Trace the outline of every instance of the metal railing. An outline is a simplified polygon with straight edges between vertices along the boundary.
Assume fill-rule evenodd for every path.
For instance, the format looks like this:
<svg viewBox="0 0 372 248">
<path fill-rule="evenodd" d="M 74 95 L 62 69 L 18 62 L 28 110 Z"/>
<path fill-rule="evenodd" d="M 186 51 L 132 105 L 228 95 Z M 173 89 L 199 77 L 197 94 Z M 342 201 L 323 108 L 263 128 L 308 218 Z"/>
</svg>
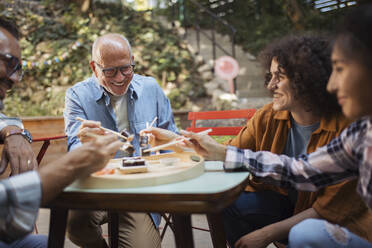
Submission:
<svg viewBox="0 0 372 248">
<path fill-rule="evenodd" d="M 183 0 L 184 4 L 188 3 L 195 8 L 194 9 L 200 13 L 194 13 L 194 17 L 191 21 L 191 15 L 188 14 L 188 8 L 183 7 L 184 14 L 183 12 L 184 20 L 185 33 L 187 36 L 187 28 L 186 24 L 192 24 L 196 31 L 196 35 L 197 49 L 198 53 L 200 53 L 200 34 L 203 34 L 212 44 L 212 53 L 213 61 L 217 60 L 216 59 L 216 50 L 217 48 L 227 55 L 231 56 L 235 58 L 235 38 L 236 30 L 233 26 L 229 24 L 223 19 L 214 13 L 209 9 L 205 7 L 196 1 L 194 0 Z M 223 25 L 228 31 L 229 36 L 231 41 L 231 52 L 228 51 L 217 42 L 215 37 L 216 29 L 217 25 Z M 201 27 L 201 17 L 205 17 L 209 18 L 208 23 L 210 23 L 210 34 Z"/>
<path fill-rule="evenodd" d="M 171 6 L 170 4 L 173 19 L 180 21 L 182 26 L 185 30 L 185 39 L 188 33 L 187 31 L 191 26 L 195 29 L 196 33 L 197 52 L 200 53 L 200 34 L 204 35 L 212 44 L 212 54 L 213 60 L 216 60 L 216 50 L 219 49 L 225 54 L 231 56 L 235 58 L 235 39 L 236 29 L 219 16 L 212 12 L 209 8 L 204 6 L 197 1 L 193 0 L 173 0 Z M 231 41 L 231 52 L 224 47 L 220 45 L 216 39 L 216 28 L 218 25 L 226 28 Z M 199 13 L 190 13 L 191 9 L 192 11 L 196 11 Z M 210 33 L 207 31 L 209 29 Z"/>
<path fill-rule="evenodd" d="M 186 39 L 188 34 L 187 29 L 191 26 L 196 30 L 196 36 L 197 54 L 200 54 L 200 34 L 204 35 L 212 44 L 212 54 L 213 62 L 217 59 L 217 49 L 219 49 L 225 54 L 230 56 L 234 58 L 236 57 L 235 48 L 235 37 L 237 30 L 225 20 L 216 14 L 212 12 L 209 8 L 204 6 L 197 1 L 193 0 L 172 0 L 170 5 L 171 15 L 173 20 L 179 20 L 185 31 L 184 39 L 185 37 Z M 231 44 L 231 53 L 216 40 L 216 33 L 217 25 L 220 30 L 222 26 L 227 29 L 227 33 L 229 36 Z M 236 77 L 234 80 L 234 89 L 237 89 Z M 193 13 L 190 13 L 190 10 L 197 11 Z M 211 68 L 212 72 L 214 73 L 214 68 Z M 174 26 L 174 23 L 171 25 Z"/>
</svg>

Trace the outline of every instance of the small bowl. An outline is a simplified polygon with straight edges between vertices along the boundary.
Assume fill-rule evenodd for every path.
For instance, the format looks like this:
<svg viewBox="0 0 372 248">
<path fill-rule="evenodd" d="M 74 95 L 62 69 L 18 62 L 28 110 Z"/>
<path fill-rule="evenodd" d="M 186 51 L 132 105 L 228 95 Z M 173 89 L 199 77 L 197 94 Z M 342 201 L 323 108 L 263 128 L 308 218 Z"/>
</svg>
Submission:
<svg viewBox="0 0 372 248">
<path fill-rule="evenodd" d="M 180 158 L 172 157 L 168 157 L 170 158 L 164 158 L 160 159 L 160 163 L 166 166 L 171 166 L 180 161 Z"/>
</svg>

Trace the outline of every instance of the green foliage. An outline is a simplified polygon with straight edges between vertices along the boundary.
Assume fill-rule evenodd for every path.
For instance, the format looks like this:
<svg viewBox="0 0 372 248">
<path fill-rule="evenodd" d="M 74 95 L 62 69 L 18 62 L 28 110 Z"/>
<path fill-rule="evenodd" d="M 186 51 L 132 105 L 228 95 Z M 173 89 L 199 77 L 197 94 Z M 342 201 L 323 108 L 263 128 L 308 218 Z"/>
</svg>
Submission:
<svg viewBox="0 0 372 248">
<path fill-rule="evenodd" d="M 75 83 L 83 80 L 92 74 L 89 65 L 91 45 L 98 36 L 107 33 L 115 32 L 123 34 L 131 43 L 136 64 L 136 73 L 155 77 L 162 86 L 173 85 L 169 95 L 173 109 L 182 108 L 195 97 L 205 94 L 205 89 L 198 90 L 198 94 L 190 94 L 190 89 L 202 87 L 196 65 L 192 56 L 181 39 L 173 32 L 165 29 L 157 22 L 153 20 L 150 13 L 142 12 L 137 12 L 128 7 L 113 3 L 95 3 L 93 7 L 89 13 L 81 13 L 79 7 L 69 1 L 43 0 L 33 8 L 23 7 L 16 9 L 7 9 L 0 14 L 10 14 L 15 18 L 23 37 L 20 42 L 22 49 L 23 60 L 42 63 L 40 66 L 30 68 L 26 67 L 24 80 L 10 92 L 5 102 L 5 113 L 9 115 L 24 116 L 49 115 L 61 115 L 63 111 L 65 90 Z M 58 63 L 54 61 L 51 65 L 46 65 L 42 62 L 57 58 L 67 52 L 68 56 Z M 82 45 L 76 49 L 72 49 L 72 45 L 78 40 Z"/>
<path fill-rule="evenodd" d="M 303 15 L 302 19 L 300 20 L 303 30 L 297 30 L 294 24 L 288 15 L 290 11 L 288 7 L 290 1 L 286 0 L 272 0 L 268 1 L 256 0 L 235 0 L 212 10 L 216 14 L 223 13 L 222 19 L 226 21 L 236 29 L 235 42 L 253 54 L 257 55 L 266 45 L 274 40 L 287 34 L 311 31 L 319 32 L 330 31 L 334 29 L 335 24 L 344 13 L 344 9 L 337 11 L 333 11 L 330 13 L 323 13 L 313 8 L 308 0 L 296 0 L 299 6 Z M 189 26 L 198 21 L 204 29 L 217 29 L 220 33 L 231 34 L 231 30 L 215 20 L 189 1 L 186 1 L 186 19 L 184 25 Z M 164 13 L 168 18 L 175 19 L 179 19 L 179 4 L 168 4 L 169 8 Z M 196 1 L 206 7 L 212 5 L 211 0 L 199 0 Z"/>
<path fill-rule="evenodd" d="M 211 137 L 219 143 L 222 144 L 227 141 L 234 138 L 236 136 L 232 136 L 226 135 L 228 136 L 213 136 Z"/>
</svg>

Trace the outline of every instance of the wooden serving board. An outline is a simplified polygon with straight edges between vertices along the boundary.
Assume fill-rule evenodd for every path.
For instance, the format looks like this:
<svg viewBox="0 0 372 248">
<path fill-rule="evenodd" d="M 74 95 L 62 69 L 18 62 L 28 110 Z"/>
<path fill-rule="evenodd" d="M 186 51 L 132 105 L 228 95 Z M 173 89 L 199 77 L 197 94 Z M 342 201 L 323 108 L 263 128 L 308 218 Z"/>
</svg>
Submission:
<svg viewBox="0 0 372 248">
<path fill-rule="evenodd" d="M 89 176 L 89 177 L 75 181 L 71 186 L 84 189 L 117 188 L 124 188 L 139 187 L 152 186 L 182 181 L 198 177 L 204 173 L 204 159 L 200 156 L 193 152 L 185 152 L 181 153 L 169 153 L 157 155 L 153 155 L 148 157 L 142 157 L 146 160 L 148 167 L 148 172 L 131 174 L 122 174 L 117 168 L 114 174 L 110 175 L 98 175 L 94 173 Z M 173 165 L 165 165 L 160 162 L 161 158 L 177 157 L 181 160 Z M 112 159 L 106 166 L 106 168 L 112 168 L 120 166 L 122 159 Z"/>
</svg>

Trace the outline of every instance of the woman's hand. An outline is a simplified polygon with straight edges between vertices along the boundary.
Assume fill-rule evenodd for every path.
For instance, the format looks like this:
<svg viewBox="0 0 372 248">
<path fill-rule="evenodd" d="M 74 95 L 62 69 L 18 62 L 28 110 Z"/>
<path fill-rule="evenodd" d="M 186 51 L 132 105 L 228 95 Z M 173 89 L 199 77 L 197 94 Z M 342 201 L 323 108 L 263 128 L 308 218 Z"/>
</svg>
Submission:
<svg viewBox="0 0 372 248">
<path fill-rule="evenodd" d="M 168 130 L 154 127 L 151 128 L 142 130 L 141 129 L 140 135 L 147 134 L 149 135 L 149 144 L 153 147 L 168 143 L 178 138 L 181 138 L 182 136 Z M 180 152 L 184 151 L 183 149 L 176 144 L 177 145 L 170 146 L 164 149 L 171 150 L 172 150 L 176 152 Z"/>
<path fill-rule="evenodd" d="M 199 134 L 191 132 L 183 131 L 180 133 L 186 137 L 190 138 L 190 140 L 185 140 L 184 142 L 186 146 L 186 147 L 194 149 L 197 153 L 205 158 L 205 159 L 210 160 L 221 161 L 225 161 L 226 153 L 226 146 L 218 143 L 213 138 L 206 134 Z"/>
</svg>

